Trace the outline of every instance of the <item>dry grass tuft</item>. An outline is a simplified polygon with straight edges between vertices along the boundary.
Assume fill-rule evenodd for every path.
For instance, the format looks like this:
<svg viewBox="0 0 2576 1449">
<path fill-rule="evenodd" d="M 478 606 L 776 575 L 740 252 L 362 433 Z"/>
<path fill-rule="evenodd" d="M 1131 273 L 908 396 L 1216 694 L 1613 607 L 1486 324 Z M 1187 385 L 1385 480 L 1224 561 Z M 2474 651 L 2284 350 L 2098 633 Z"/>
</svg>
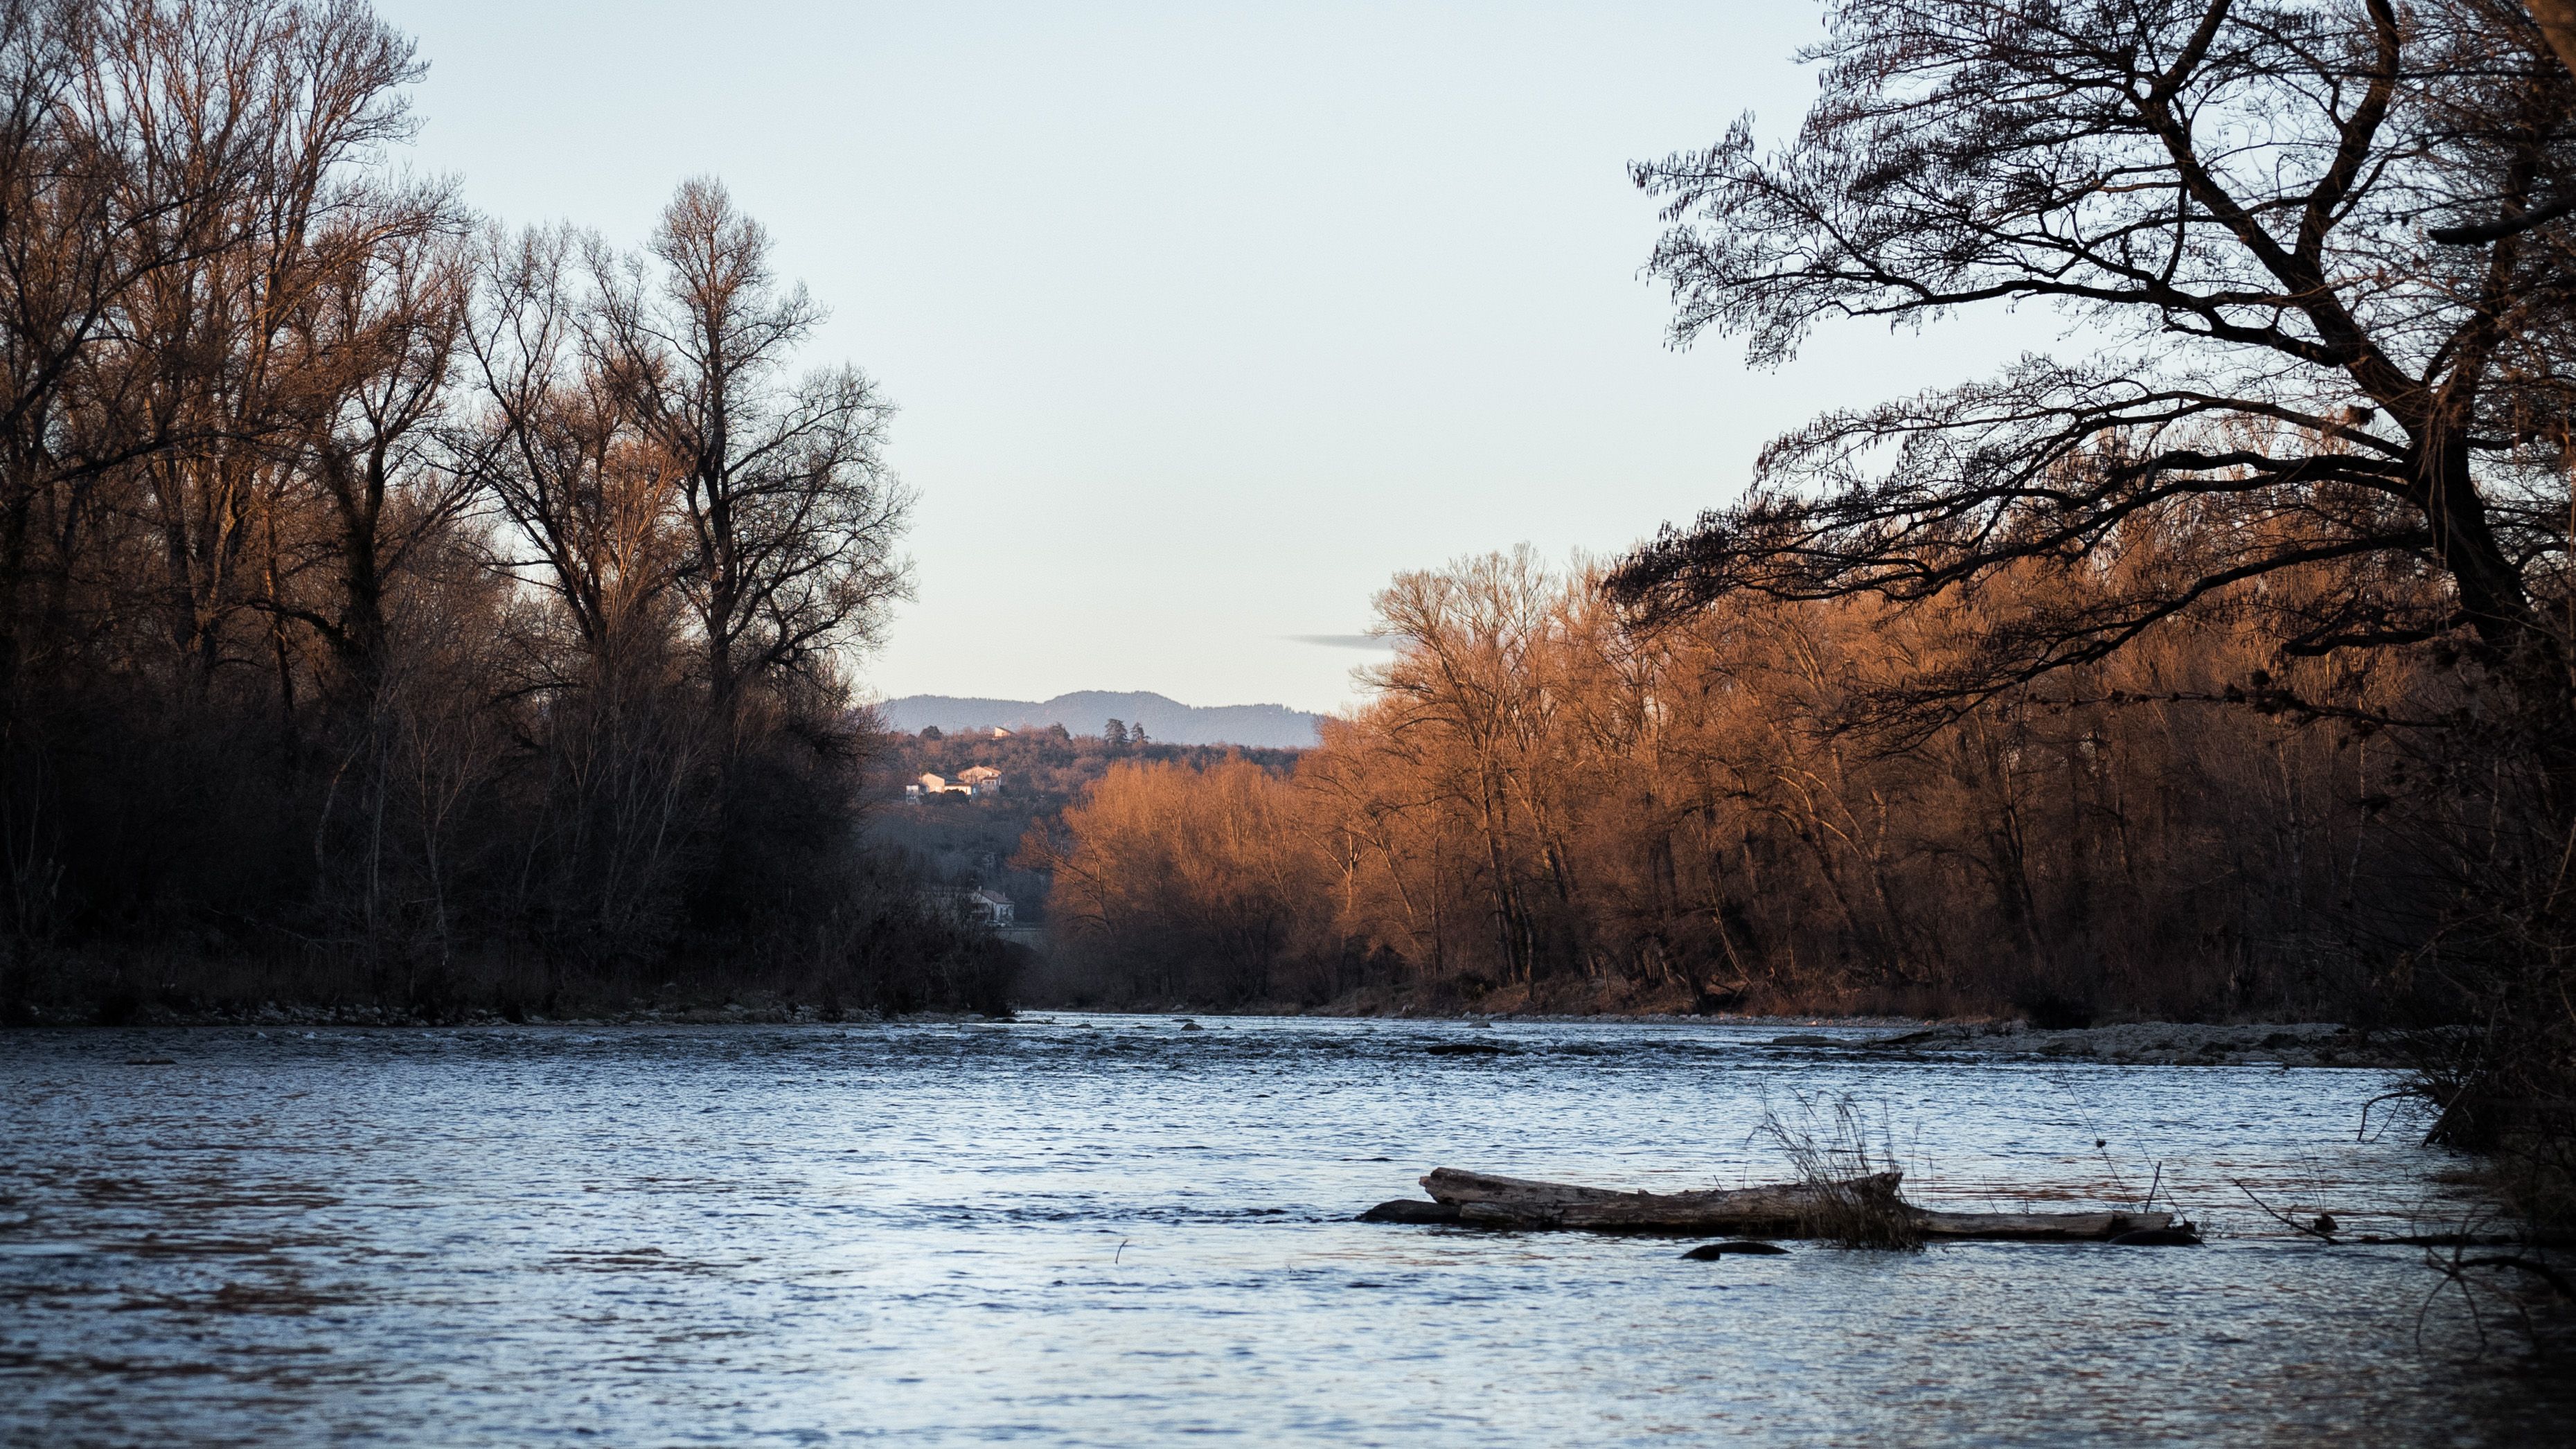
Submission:
<svg viewBox="0 0 2576 1449">
<path fill-rule="evenodd" d="M 1801 1225 L 1808 1235 L 1847 1248 L 1899 1251 L 1919 1251 L 1923 1242 L 1920 1221 L 1898 1191 L 1903 1172 L 1883 1109 L 1875 1123 L 1851 1095 L 1827 1097 L 1796 1094 L 1787 1113 L 1767 1101 L 1755 1134 L 1771 1141 L 1787 1156 L 1811 1205 Z"/>
</svg>

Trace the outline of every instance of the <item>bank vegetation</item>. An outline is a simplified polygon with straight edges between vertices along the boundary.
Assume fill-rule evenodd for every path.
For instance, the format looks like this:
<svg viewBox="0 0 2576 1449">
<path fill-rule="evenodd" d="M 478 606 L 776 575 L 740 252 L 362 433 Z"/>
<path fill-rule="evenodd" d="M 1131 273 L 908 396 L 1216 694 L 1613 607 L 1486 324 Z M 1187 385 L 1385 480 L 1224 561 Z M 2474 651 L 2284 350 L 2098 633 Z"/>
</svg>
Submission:
<svg viewBox="0 0 2576 1449">
<path fill-rule="evenodd" d="M 883 459 L 890 405 L 866 375 L 804 357 L 822 308 L 774 270 L 770 237 L 711 180 L 683 184 L 640 249 L 566 227 L 513 233 L 474 215 L 453 185 L 407 166 L 414 47 L 359 0 L 0 0 L 0 1003 L 11 1015 L 207 1008 L 260 992 L 441 1010 L 460 1000 L 762 986 L 866 1006 L 998 1001 L 1003 964 L 858 850 L 858 789 L 872 734 L 850 702 L 850 664 L 909 585 L 897 546 L 910 498 Z"/>
<path fill-rule="evenodd" d="M 1967 649 L 2034 584 L 2063 602 L 2069 579 L 2002 576 L 1972 597 L 1906 610 L 1870 598 L 1796 603 L 1735 600 L 1670 621 L 1640 622 L 1608 599 L 1600 567 L 1548 568 L 1525 550 L 1401 577 L 1377 600 L 1396 655 L 1367 676 L 1368 700 L 1286 770 L 1247 762 L 1121 764 L 1030 845 L 1053 869 L 1052 914 L 1105 1000 L 2028 1015 L 2052 1023 L 2102 1015 L 2392 1019 L 2449 996 L 2423 947 L 2469 896 L 2478 862 L 2432 848 L 2456 781 L 2417 731 L 2390 730 L 2382 717 L 2475 723 L 2476 704 L 2444 670 L 2277 660 L 2267 625 L 2339 581 L 2323 571 L 2200 610 L 2117 657 L 2013 688 L 1937 724 L 1855 731 L 1854 718 Z M 2136 535 L 2098 582 L 2191 565 Z"/>
</svg>

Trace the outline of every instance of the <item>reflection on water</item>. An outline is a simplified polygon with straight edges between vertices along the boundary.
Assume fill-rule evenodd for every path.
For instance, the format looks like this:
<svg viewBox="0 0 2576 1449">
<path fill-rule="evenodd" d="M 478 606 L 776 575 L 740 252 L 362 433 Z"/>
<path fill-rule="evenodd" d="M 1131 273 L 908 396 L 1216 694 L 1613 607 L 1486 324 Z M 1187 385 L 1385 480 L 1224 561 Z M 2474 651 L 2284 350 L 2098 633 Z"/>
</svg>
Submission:
<svg viewBox="0 0 2576 1449">
<path fill-rule="evenodd" d="M 2385 1073 L 2261 1068 L 2120 1068 L 2004 1060 L 1891 1061 L 1725 1025 L 1340 1022 L 1057 1017 L 1028 1023 L 787 1028 L 18 1033 L 0 1038 L 0 1431 L 12 1442 L 822 1443 L 873 1438 L 1126 1444 L 1204 1437 L 1363 1443 L 1881 1442 L 2517 1443 L 2561 1432 L 2570 1403 L 2554 1386 L 2476 1365 L 2476 1328 L 2407 1247 L 2326 1247 L 2285 1237 L 2239 1189 L 2369 1234 L 2458 1211 L 2427 1183 L 2446 1163 L 2402 1130 L 2357 1143 L 2354 1129 Z M 1964 1244 L 1901 1257 L 1806 1248 L 1785 1257 L 1686 1263 L 1672 1241 L 1363 1226 L 1347 1219 L 1437 1164 L 1668 1190 L 1778 1177 L 1778 1155 L 1753 1133 L 1765 1103 L 1852 1092 L 1893 1127 L 1916 1196 L 1954 1206 L 2136 1199 L 2152 1181 L 2215 1231 L 2206 1250 Z M 1470 1037 L 1501 1052 L 1431 1052 Z"/>
</svg>

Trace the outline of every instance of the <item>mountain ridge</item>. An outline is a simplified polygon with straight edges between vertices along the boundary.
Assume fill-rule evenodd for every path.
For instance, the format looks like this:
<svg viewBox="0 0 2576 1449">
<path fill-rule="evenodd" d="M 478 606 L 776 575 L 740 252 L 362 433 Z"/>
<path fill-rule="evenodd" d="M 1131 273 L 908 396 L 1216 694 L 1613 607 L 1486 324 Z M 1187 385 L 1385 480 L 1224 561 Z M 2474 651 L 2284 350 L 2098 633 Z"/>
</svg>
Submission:
<svg viewBox="0 0 2576 1449">
<path fill-rule="evenodd" d="M 1061 724 L 1072 734 L 1099 735 L 1109 718 L 1144 727 L 1150 739 L 1175 744 L 1210 745 L 1220 744 L 1270 748 L 1309 748 L 1317 744 L 1317 728 L 1322 716 L 1276 704 L 1189 706 L 1152 691 L 1077 691 L 1041 701 L 917 694 L 886 701 L 877 707 L 888 728 L 910 734 L 933 725 L 945 732 L 999 728 L 1021 731 Z"/>
</svg>

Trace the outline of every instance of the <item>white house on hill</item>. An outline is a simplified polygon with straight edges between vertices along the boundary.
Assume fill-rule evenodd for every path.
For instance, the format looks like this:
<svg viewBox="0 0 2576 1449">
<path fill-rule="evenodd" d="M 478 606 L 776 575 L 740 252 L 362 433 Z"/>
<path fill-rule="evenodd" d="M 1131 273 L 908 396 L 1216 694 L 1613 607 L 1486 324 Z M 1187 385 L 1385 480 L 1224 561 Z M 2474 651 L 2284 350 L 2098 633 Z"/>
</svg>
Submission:
<svg viewBox="0 0 2576 1449">
<path fill-rule="evenodd" d="M 953 781 L 935 773 L 924 773 L 906 787 L 906 798 L 916 803 L 928 797 L 944 794 L 957 794 L 969 797 L 992 794 L 999 790 L 1003 776 L 1000 771 L 976 765 L 964 771 Z"/>
</svg>

